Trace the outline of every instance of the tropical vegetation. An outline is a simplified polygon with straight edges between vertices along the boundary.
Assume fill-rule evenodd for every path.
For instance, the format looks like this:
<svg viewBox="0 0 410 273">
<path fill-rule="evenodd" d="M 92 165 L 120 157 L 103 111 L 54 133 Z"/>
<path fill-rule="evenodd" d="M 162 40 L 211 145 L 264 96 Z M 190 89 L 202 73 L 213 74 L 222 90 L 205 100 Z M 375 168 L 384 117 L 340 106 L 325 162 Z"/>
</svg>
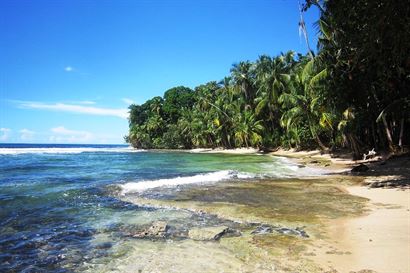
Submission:
<svg viewBox="0 0 410 273">
<path fill-rule="evenodd" d="M 310 8 L 319 8 L 321 17 L 316 24 L 319 40 L 316 55 L 311 49 L 305 56 L 291 51 L 274 56 L 261 55 L 256 61 L 242 61 L 233 65 L 229 73 L 224 79 L 203 84 L 192 89 L 180 86 L 167 90 L 163 97 L 155 97 L 140 105 L 130 105 L 129 133 L 125 138 L 127 142 L 138 148 L 184 149 L 200 147 L 223 147 L 227 148 L 254 147 L 266 149 L 279 147 L 308 148 L 318 148 L 325 150 L 345 148 L 351 150 L 355 157 L 360 157 L 365 150 L 371 148 L 381 149 L 393 152 L 409 144 L 410 134 L 408 128 L 410 121 L 410 5 L 405 1 L 361 0 L 331 0 L 327 1 L 307 0 L 301 9 L 300 29 L 306 35 L 306 29 L 303 20 L 303 12 Z"/>
</svg>

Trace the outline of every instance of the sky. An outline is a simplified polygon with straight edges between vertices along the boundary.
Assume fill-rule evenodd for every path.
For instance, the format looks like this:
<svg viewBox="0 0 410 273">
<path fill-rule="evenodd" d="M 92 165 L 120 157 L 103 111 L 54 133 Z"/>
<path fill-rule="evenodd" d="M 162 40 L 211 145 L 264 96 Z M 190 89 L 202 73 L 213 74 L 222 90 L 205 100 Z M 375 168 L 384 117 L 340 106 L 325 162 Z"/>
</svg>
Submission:
<svg viewBox="0 0 410 273">
<path fill-rule="evenodd" d="M 72 143 L 121 144 L 128 130 L 127 107 L 132 103 L 141 104 L 153 96 L 161 96 L 170 88 L 181 85 L 193 88 L 198 85 L 227 76 L 233 63 L 246 60 L 254 61 L 262 54 L 275 55 L 291 50 L 302 53 L 307 53 L 306 45 L 298 30 L 299 9 L 297 0 L 157 0 L 153 1 L 123 0 L 102 1 L 80 0 L 30 0 L 1 0 L 0 8 L 0 143 Z M 319 12 L 312 7 L 304 16 L 312 48 L 316 46 L 317 34 L 313 24 L 319 17 Z"/>
</svg>

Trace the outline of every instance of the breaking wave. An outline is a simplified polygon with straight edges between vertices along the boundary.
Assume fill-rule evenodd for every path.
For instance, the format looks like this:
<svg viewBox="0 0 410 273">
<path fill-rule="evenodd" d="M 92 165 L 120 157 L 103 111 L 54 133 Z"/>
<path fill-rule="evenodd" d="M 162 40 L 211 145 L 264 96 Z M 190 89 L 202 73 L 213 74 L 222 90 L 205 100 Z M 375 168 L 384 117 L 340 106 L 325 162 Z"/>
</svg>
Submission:
<svg viewBox="0 0 410 273">
<path fill-rule="evenodd" d="M 176 187 L 181 185 L 207 183 L 212 183 L 235 179 L 277 179 L 300 178 L 316 177 L 327 174 L 327 170 L 323 169 L 313 168 L 303 166 L 303 167 L 285 158 L 279 158 L 280 164 L 276 164 L 274 168 L 271 164 L 261 164 L 261 173 L 240 172 L 233 170 L 224 170 L 190 176 L 183 176 L 154 180 L 145 180 L 125 183 L 119 185 L 121 189 L 122 194 L 143 192 L 150 189 L 164 187 Z"/>
<path fill-rule="evenodd" d="M 131 182 L 124 184 L 120 185 L 123 194 L 134 192 L 142 192 L 149 189 L 161 187 L 173 187 L 181 185 L 217 182 L 236 178 L 237 179 L 249 179 L 255 177 L 254 175 L 245 173 L 239 173 L 235 171 L 229 170 L 225 170 L 223 171 L 218 171 L 204 174 L 200 174 L 192 176 L 182 177 L 178 177 L 166 179 L 152 180 L 148 180 L 137 182 Z"/>
</svg>

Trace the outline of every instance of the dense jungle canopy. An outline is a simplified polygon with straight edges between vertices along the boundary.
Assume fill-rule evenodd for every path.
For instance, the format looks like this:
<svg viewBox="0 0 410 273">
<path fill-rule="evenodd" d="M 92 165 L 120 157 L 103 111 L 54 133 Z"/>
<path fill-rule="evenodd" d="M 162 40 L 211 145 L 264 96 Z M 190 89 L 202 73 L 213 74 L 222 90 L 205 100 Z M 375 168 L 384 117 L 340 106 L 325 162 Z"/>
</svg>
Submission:
<svg viewBox="0 0 410 273">
<path fill-rule="evenodd" d="M 337 0 L 321 1 L 309 0 L 304 3 L 301 13 L 311 8 L 320 9 L 320 17 L 316 25 L 319 37 L 316 54 L 311 49 L 306 56 L 291 51 L 275 56 L 261 55 L 256 61 L 241 61 L 233 65 L 228 75 L 222 80 L 205 83 L 192 89 L 180 86 L 167 90 L 163 97 L 154 97 L 143 104 L 130 106 L 129 133 L 125 138 L 127 142 L 138 148 L 166 148 L 223 147 L 227 148 L 246 147 L 273 148 L 280 147 L 334 149 L 346 148 L 351 150 L 357 159 L 368 149 L 374 148 L 393 152 L 405 148 L 410 140 L 410 6 L 407 1 L 363 0 Z M 303 15 L 299 27 L 304 31 Z"/>
</svg>

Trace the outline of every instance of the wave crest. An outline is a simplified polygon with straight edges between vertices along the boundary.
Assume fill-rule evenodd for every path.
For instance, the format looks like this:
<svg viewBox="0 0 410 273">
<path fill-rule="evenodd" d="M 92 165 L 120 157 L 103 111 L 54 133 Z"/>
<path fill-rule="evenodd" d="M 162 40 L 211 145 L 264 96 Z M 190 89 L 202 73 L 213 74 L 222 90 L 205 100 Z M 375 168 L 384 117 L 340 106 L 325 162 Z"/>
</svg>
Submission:
<svg viewBox="0 0 410 273">
<path fill-rule="evenodd" d="M 120 185 L 123 194 L 134 192 L 142 192 L 149 189 L 161 187 L 173 187 L 181 185 L 217 182 L 236 178 L 241 179 L 251 178 L 253 176 L 251 174 L 239 173 L 235 171 L 229 170 L 225 170 L 223 171 L 218 171 L 204 174 L 200 174 L 192 176 L 171 178 L 167 179 L 152 180 L 148 180 L 137 182 L 131 182 L 124 184 Z"/>
</svg>

